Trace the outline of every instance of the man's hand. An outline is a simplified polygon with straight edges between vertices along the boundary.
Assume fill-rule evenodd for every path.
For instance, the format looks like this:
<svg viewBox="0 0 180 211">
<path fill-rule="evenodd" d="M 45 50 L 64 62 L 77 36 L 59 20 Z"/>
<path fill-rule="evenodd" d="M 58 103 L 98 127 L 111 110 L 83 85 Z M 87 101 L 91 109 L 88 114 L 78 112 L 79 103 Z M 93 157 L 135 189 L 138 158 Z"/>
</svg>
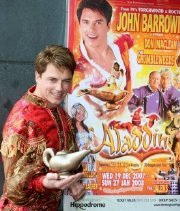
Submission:
<svg viewBox="0 0 180 211">
<path fill-rule="evenodd" d="M 77 183 L 73 183 L 69 188 L 69 193 L 73 198 L 76 202 L 78 200 L 80 199 L 84 196 L 85 192 L 85 188 L 83 184 L 80 182 L 75 182 Z"/>
<path fill-rule="evenodd" d="M 79 182 L 82 177 L 83 177 L 83 173 L 79 173 L 66 177 L 68 178 L 63 179 L 59 179 L 59 177 L 57 173 L 47 173 L 43 181 L 43 186 L 48 189 L 55 189 L 64 190 L 72 186 L 78 182 Z"/>
</svg>

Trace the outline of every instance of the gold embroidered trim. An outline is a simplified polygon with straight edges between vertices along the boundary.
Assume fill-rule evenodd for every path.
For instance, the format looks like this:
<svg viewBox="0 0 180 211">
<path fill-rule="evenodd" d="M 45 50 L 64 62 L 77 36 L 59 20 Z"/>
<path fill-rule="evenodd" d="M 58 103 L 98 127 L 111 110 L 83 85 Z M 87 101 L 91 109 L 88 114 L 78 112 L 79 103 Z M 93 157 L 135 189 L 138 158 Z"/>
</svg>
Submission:
<svg viewBox="0 0 180 211">
<path fill-rule="evenodd" d="M 24 97 L 25 101 L 26 99 L 27 101 L 35 104 L 42 107 L 47 107 L 47 102 L 41 98 L 37 96 L 30 92 L 30 89 L 28 92 Z"/>
<path fill-rule="evenodd" d="M 8 138 L 8 141 L 3 140 L 2 143 L 1 148 L 1 152 L 3 156 L 8 157 L 12 157 L 16 155 L 19 150 L 22 153 L 26 153 L 24 152 L 28 151 L 33 148 L 37 148 L 37 153 L 41 155 L 46 148 L 46 143 L 44 138 L 42 137 L 38 137 L 36 142 L 31 142 L 27 144 L 27 141 L 21 136 L 17 134 L 15 134 Z"/>
</svg>

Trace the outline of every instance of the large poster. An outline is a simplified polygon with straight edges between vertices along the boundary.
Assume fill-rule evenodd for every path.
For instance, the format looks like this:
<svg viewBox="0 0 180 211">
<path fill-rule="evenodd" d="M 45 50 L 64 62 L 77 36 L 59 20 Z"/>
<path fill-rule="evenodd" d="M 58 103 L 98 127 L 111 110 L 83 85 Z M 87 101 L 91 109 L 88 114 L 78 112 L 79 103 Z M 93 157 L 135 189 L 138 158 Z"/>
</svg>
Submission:
<svg viewBox="0 0 180 211">
<path fill-rule="evenodd" d="M 69 113 L 73 120 L 79 150 L 91 148 L 93 152 L 83 160 L 84 177 L 84 183 L 86 187 L 86 195 L 80 202 L 73 202 L 70 197 L 65 195 L 65 210 L 83 209 L 87 210 L 100 209 L 107 210 L 111 209 L 118 210 L 120 206 L 123 211 L 128 209 L 139 210 L 146 205 L 155 210 L 177 210 L 180 205 L 180 107 L 180 7 L 179 1 L 165 1 L 121 1 L 117 0 L 99 1 L 88 0 L 84 1 L 76 0 L 70 0 L 68 14 L 68 46 L 74 54 L 77 62 L 77 66 L 73 80 L 73 89 L 67 100 Z"/>
</svg>

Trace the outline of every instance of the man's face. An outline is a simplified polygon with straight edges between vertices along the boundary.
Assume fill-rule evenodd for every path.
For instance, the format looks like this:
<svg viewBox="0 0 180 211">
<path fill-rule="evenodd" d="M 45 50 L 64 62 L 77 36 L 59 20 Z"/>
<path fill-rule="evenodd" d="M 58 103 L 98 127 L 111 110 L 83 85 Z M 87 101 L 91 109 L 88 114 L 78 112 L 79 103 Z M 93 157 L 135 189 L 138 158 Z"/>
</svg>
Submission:
<svg viewBox="0 0 180 211">
<path fill-rule="evenodd" d="M 64 69 L 63 67 L 59 69 L 52 64 L 48 64 L 46 70 L 41 76 L 36 72 L 36 83 L 37 83 L 35 92 L 34 94 L 44 99 L 48 102 L 48 106 L 49 108 L 53 108 L 57 106 L 61 103 L 63 99 L 66 95 L 71 87 L 72 81 L 72 74 L 69 69 Z"/>
<path fill-rule="evenodd" d="M 155 73 L 151 74 L 151 75 L 149 79 L 149 82 L 150 86 L 152 89 L 153 90 L 157 90 L 159 88 L 160 84 L 160 80 L 161 78 L 160 73 Z"/>
<path fill-rule="evenodd" d="M 84 42 L 85 46 L 90 47 L 97 47 L 102 45 L 107 44 L 107 33 L 109 30 L 109 24 L 107 24 L 107 22 L 106 18 L 97 11 L 93 11 L 89 9 L 85 8 L 84 10 L 83 8 L 82 14 L 80 19 L 79 28 L 81 35 L 82 38 Z"/>
<path fill-rule="evenodd" d="M 161 76 L 161 85 L 163 89 L 165 89 L 169 87 L 170 85 L 171 87 L 172 79 L 171 75 L 168 71 L 167 73 L 163 73 Z"/>
</svg>

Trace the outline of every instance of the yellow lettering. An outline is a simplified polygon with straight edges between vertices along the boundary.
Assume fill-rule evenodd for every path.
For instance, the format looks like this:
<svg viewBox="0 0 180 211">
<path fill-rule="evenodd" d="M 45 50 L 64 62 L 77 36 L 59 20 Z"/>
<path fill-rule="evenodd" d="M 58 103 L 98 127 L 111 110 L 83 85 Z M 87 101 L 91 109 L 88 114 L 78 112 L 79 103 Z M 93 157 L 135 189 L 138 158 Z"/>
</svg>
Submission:
<svg viewBox="0 0 180 211">
<path fill-rule="evenodd" d="M 132 147 L 134 151 L 137 151 L 141 144 L 142 140 L 142 133 L 138 128 L 134 128 L 132 132 L 132 134 L 136 135 L 135 136 L 132 142 Z"/>
<path fill-rule="evenodd" d="M 179 34 L 180 32 L 180 16 L 169 15 L 165 15 L 161 14 L 160 15 L 156 14 L 142 14 L 142 21 L 141 28 L 142 32 L 150 32 L 167 33 L 174 33 Z"/>
<path fill-rule="evenodd" d="M 142 17 L 142 32 L 147 32 L 147 24 L 148 26 L 147 21 L 148 19 L 146 14 L 143 14 Z"/>
<path fill-rule="evenodd" d="M 164 149 L 168 149 L 169 137 L 165 136 L 162 134 L 153 133 L 153 132 L 148 126 L 146 122 L 143 126 L 143 131 L 140 130 L 136 127 L 133 128 L 132 133 L 131 135 L 125 135 L 122 140 L 120 134 L 121 129 L 109 129 L 107 125 L 103 123 L 103 127 L 104 135 L 102 143 L 95 149 L 96 152 L 100 152 L 103 151 L 103 156 L 112 158 L 119 157 L 123 156 L 124 153 L 129 154 L 133 152 L 144 151 L 148 151 L 146 150 L 154 148 L 162 149 L 163 153 Z M 107 148 L 109 149 L 109 153 L 107 152 Z"/>
<path fill-rule="evenodd" d="M 116 151 L 115 148 L 115 147 L 112 134 L 111 133 L 107 126 L 104 124 L 103 125 L 104 134 L 103 143 L 101 143 L 105 146 L 108 146 L 110 149 L 110 153 L 112 154 Z M 108 136 L 108 140 L 107 138 Z"/>
<path fill-rule="evenodd" d="M 129 136 L 125 136 L 125 143 L 122 145 L 121 152 L 124 153 L 127 151 L 130 151 L 131 147 L 131 140 Z"/>
<path fill-rule="evenodd" d="M 129 13 L 123 12 L 125 13 L 119 13 L 119 18 L 118 23 L 116 27 L 116 30 L 119 31 L 139 31 L 140 29 L 139 24 L 140 26 L 140 14 L 134 13 Z"/>
<path fill-rule="evenodd" d="M 154 40 L 153 39 L 149 39 L 145 38 L 144 43 L 144 48 L 147 49 L 153 49 L 154 47 Z"/>
</svg>

